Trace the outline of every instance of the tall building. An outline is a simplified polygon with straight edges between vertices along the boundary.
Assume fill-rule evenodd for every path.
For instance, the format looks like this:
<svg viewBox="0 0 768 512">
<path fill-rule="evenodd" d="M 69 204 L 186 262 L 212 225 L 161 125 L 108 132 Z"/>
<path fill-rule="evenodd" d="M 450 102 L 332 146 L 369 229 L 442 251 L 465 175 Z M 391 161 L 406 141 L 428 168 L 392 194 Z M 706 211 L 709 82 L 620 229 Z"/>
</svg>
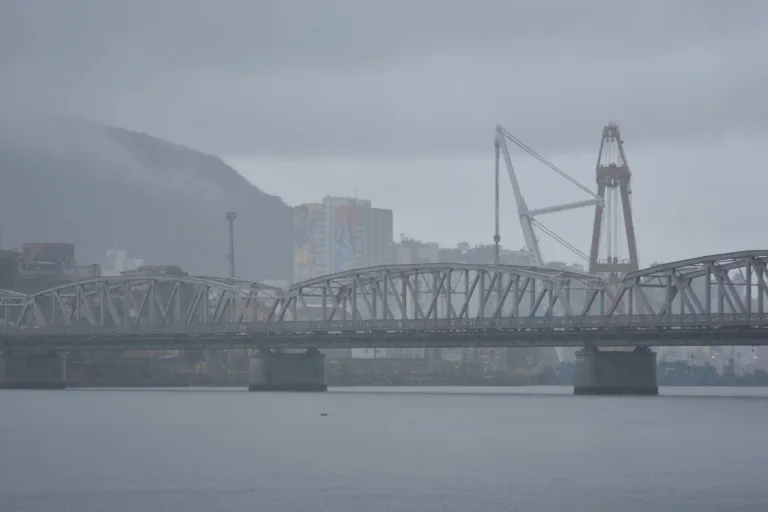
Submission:
<svg viewBox="0 0 768 512">
<path fill-rule="evenodd" d="M 388 209 L 370 208 L 367 255 L 367 266 L 386 265 L 395 263 L 397 260 L 395 246 L 393 238 L 393 211 Z"/>
<path fill-rule="evenodd" d="M 293 281 L 298 282 L 306 280 L 316 276 L 328 273 L 329 262 L 328 224 L 324 207 L 322 203 L 306 203 L 293 208 Z"/>
<path fill-rule="evenodd" d="M 330 273 L 336 273 L 367 266 L 368 236 L 370 232 L 369 225 L 371 205 L 370 201 L 353 198 L 340 198 L 326 197 L 323 201 L 326 213 L 329 244 L 330 249 L 329 253 Z"/>
<path fill-rule="evenodd" d="M 393 263 L 395 259 L 394 243 L 392 238 L 393 226 L 393 210 L 372 208 L 370 200 L 352 198 L 325 197 L 322 203 L 309 203 L 296 206 L 294 212 L 294 283 L 314 277 L 363 267 Z"/>
</svg>

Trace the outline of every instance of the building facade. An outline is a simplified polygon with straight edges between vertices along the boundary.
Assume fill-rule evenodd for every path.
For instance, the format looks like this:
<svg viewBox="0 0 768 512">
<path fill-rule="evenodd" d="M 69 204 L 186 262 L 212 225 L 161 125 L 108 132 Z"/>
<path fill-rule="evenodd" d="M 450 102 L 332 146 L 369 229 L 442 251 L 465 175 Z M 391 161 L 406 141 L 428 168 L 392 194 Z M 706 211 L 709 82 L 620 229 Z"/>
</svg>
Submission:
<svg viewBox="0 0 768 512">
<path fill-rule="evenodd" d="M 397 244 L 396 250 L 397 254 L 396 260 L 398 264 L 416 264 L 433 263 L 438 262 L 439 247 L 437 243 L 427 242 L 423 242 L 411 239 L 401 235 L 401 242 Z"/>
<path fill-rule="evenodd" d="M 440 248 L 438 258 L 440 262 L 481 264 L 493 264 L 495 260 L 495 245 L 478 245 L 474 247 L 470 247 L 468 243 L 462 243 L 453 248 Z M 499 264 L 506 265 L 529 266 L 533 264 L 533 258 L 531 253 L 525 250 L 518 251 L 505 249 L 499 250 Z"/>
<path fill-rule="evenodd" d="M 296 206 L 293 213 L 294 227 L 294 270 L 293 281 L 298 282 L 322 275 L 331 274 L 364 267 L 394 263 L 396 259 L 393 238 L 393 210 L 373 208 L 370 201 L 353 198 L 325 197 L 322 203 L 307 203 Z"/>
<path fill-rule="evenodd" d="M 24 293 L 36 293 L 49 288 L 66 284 L 77 280 L 97 277 L 101 276 L 101 268 L 99 264 L 81 265 L 77 264 L 75 257 L 75 245 L 71 243 L 46 242 L 36 242 L 32 243 L 23 243 L 20 251 L 12 250 L 0 251 L 0 288 L 12 290 Z"/>
<path fill-rule="evenodd" d="M 328 224 L 323 203 L 304 203 L 293 208 L 293 282 L 299 282 L 327 273 L 329 266 Z"/>
<path fill-rule="evenodd" d="M 367 237 L 367 266 L 386 265 L 395 263 L 397 260 L 395 246 L 393 238 L 394 221 L 393 211 L 389 209 L 371 208 L 369 219 L 369 229 Z"/>
<path fill-rule="evenodd" d="M 371 205 L 370 201 L 352 198 L 341 198 L 327 197 L 322 201 L 326 211 L 327 227 L 327 238 L 329 242 L 329 271 L 323 272 L 325 274 L 337 273 L 367 266 L 368 238 L 370 231 L 369 226 Z"/>
<path fill-rule="evenodd" d="M 102 275 L 107 276 L 119 276 L 124 272 L 137 270 L 140 267 L 144 266 L 144 259 L 129 258 L 126 250 L 118 247 L 106 251 L 105 262 L 102 266 Z"/>
</svg>

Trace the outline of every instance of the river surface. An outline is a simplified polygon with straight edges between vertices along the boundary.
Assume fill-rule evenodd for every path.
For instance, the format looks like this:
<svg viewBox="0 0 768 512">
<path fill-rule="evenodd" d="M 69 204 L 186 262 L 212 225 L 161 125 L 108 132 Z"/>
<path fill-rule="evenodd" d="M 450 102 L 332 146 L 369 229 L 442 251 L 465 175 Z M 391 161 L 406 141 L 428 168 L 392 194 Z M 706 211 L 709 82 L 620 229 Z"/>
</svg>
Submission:
<svg viewBox="0 0 768 512">
<path fill-rule="evenodd" d="M 251 393 L 238 389 L 74 389 L 63 391 L 0 391 L 0 512 L 193 512 L 264 511 L 405 512 L 536 511 L 540 512 L 727 511 L 768 511 L 768 388 L 662 388 L 663 397 L 575 397 L 567 387 L 533 388 L 349 388 L 320 393 Z"/>
</svg>

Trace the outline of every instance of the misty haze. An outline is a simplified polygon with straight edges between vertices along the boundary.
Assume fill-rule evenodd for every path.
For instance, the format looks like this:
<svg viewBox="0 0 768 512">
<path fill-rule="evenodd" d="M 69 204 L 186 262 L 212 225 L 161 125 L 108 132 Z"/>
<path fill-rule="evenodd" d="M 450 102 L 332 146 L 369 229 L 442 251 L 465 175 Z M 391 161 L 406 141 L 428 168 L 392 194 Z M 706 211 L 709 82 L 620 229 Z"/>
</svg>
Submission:
<svg viewBox="0 0 768 512">
<path fill-rule="evenodd" d="M 761 427 L 768 419 L 768 260 L 761 201 L 768 184 L 761 153 L 768 131 L 768 3 L 755 0 L 542 1 L 196 0 L 6 0 L 0 3 L 0 423 L 0 508 L 1 512 L 234 510 L 295 511 L 696 511 L 768 509 L 762 474 L 768 458 Z"/>
</svg>

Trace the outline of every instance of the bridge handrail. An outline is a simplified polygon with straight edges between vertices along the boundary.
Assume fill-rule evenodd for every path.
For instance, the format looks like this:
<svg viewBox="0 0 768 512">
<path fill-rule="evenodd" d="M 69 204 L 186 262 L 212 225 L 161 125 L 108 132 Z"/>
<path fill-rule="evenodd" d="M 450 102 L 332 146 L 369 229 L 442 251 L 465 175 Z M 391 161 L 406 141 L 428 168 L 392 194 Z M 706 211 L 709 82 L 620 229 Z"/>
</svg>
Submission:
<svg viewBox="0 0 768 512">
<path fill-rule="evenodd" d="M 432 332 L 436 331 L 531 330 L 546 332 L 552 330 L 599 329 L 706 328 L 740 325 L 752 327 L 768 327 L 768 314 L 749 313 L 745 314 L 677 315 L 641 315 L 609 316 L 470 319 L 407 320 L 356 320 L 323 322 L 303 321 L 271 323 L 260 322 L 248 323 L 194 324 L 177 325 L 169 324 L 138 324 L 99 326 L 87 325 L 57 325 L 31 328 L 6 324 L 0 327 L 0 337 L 35 337 L 53 335 L 113 336 L 123 334 L 170 335 L 223 335 L 296 334 L 362 332 Z"/>
</svg>

